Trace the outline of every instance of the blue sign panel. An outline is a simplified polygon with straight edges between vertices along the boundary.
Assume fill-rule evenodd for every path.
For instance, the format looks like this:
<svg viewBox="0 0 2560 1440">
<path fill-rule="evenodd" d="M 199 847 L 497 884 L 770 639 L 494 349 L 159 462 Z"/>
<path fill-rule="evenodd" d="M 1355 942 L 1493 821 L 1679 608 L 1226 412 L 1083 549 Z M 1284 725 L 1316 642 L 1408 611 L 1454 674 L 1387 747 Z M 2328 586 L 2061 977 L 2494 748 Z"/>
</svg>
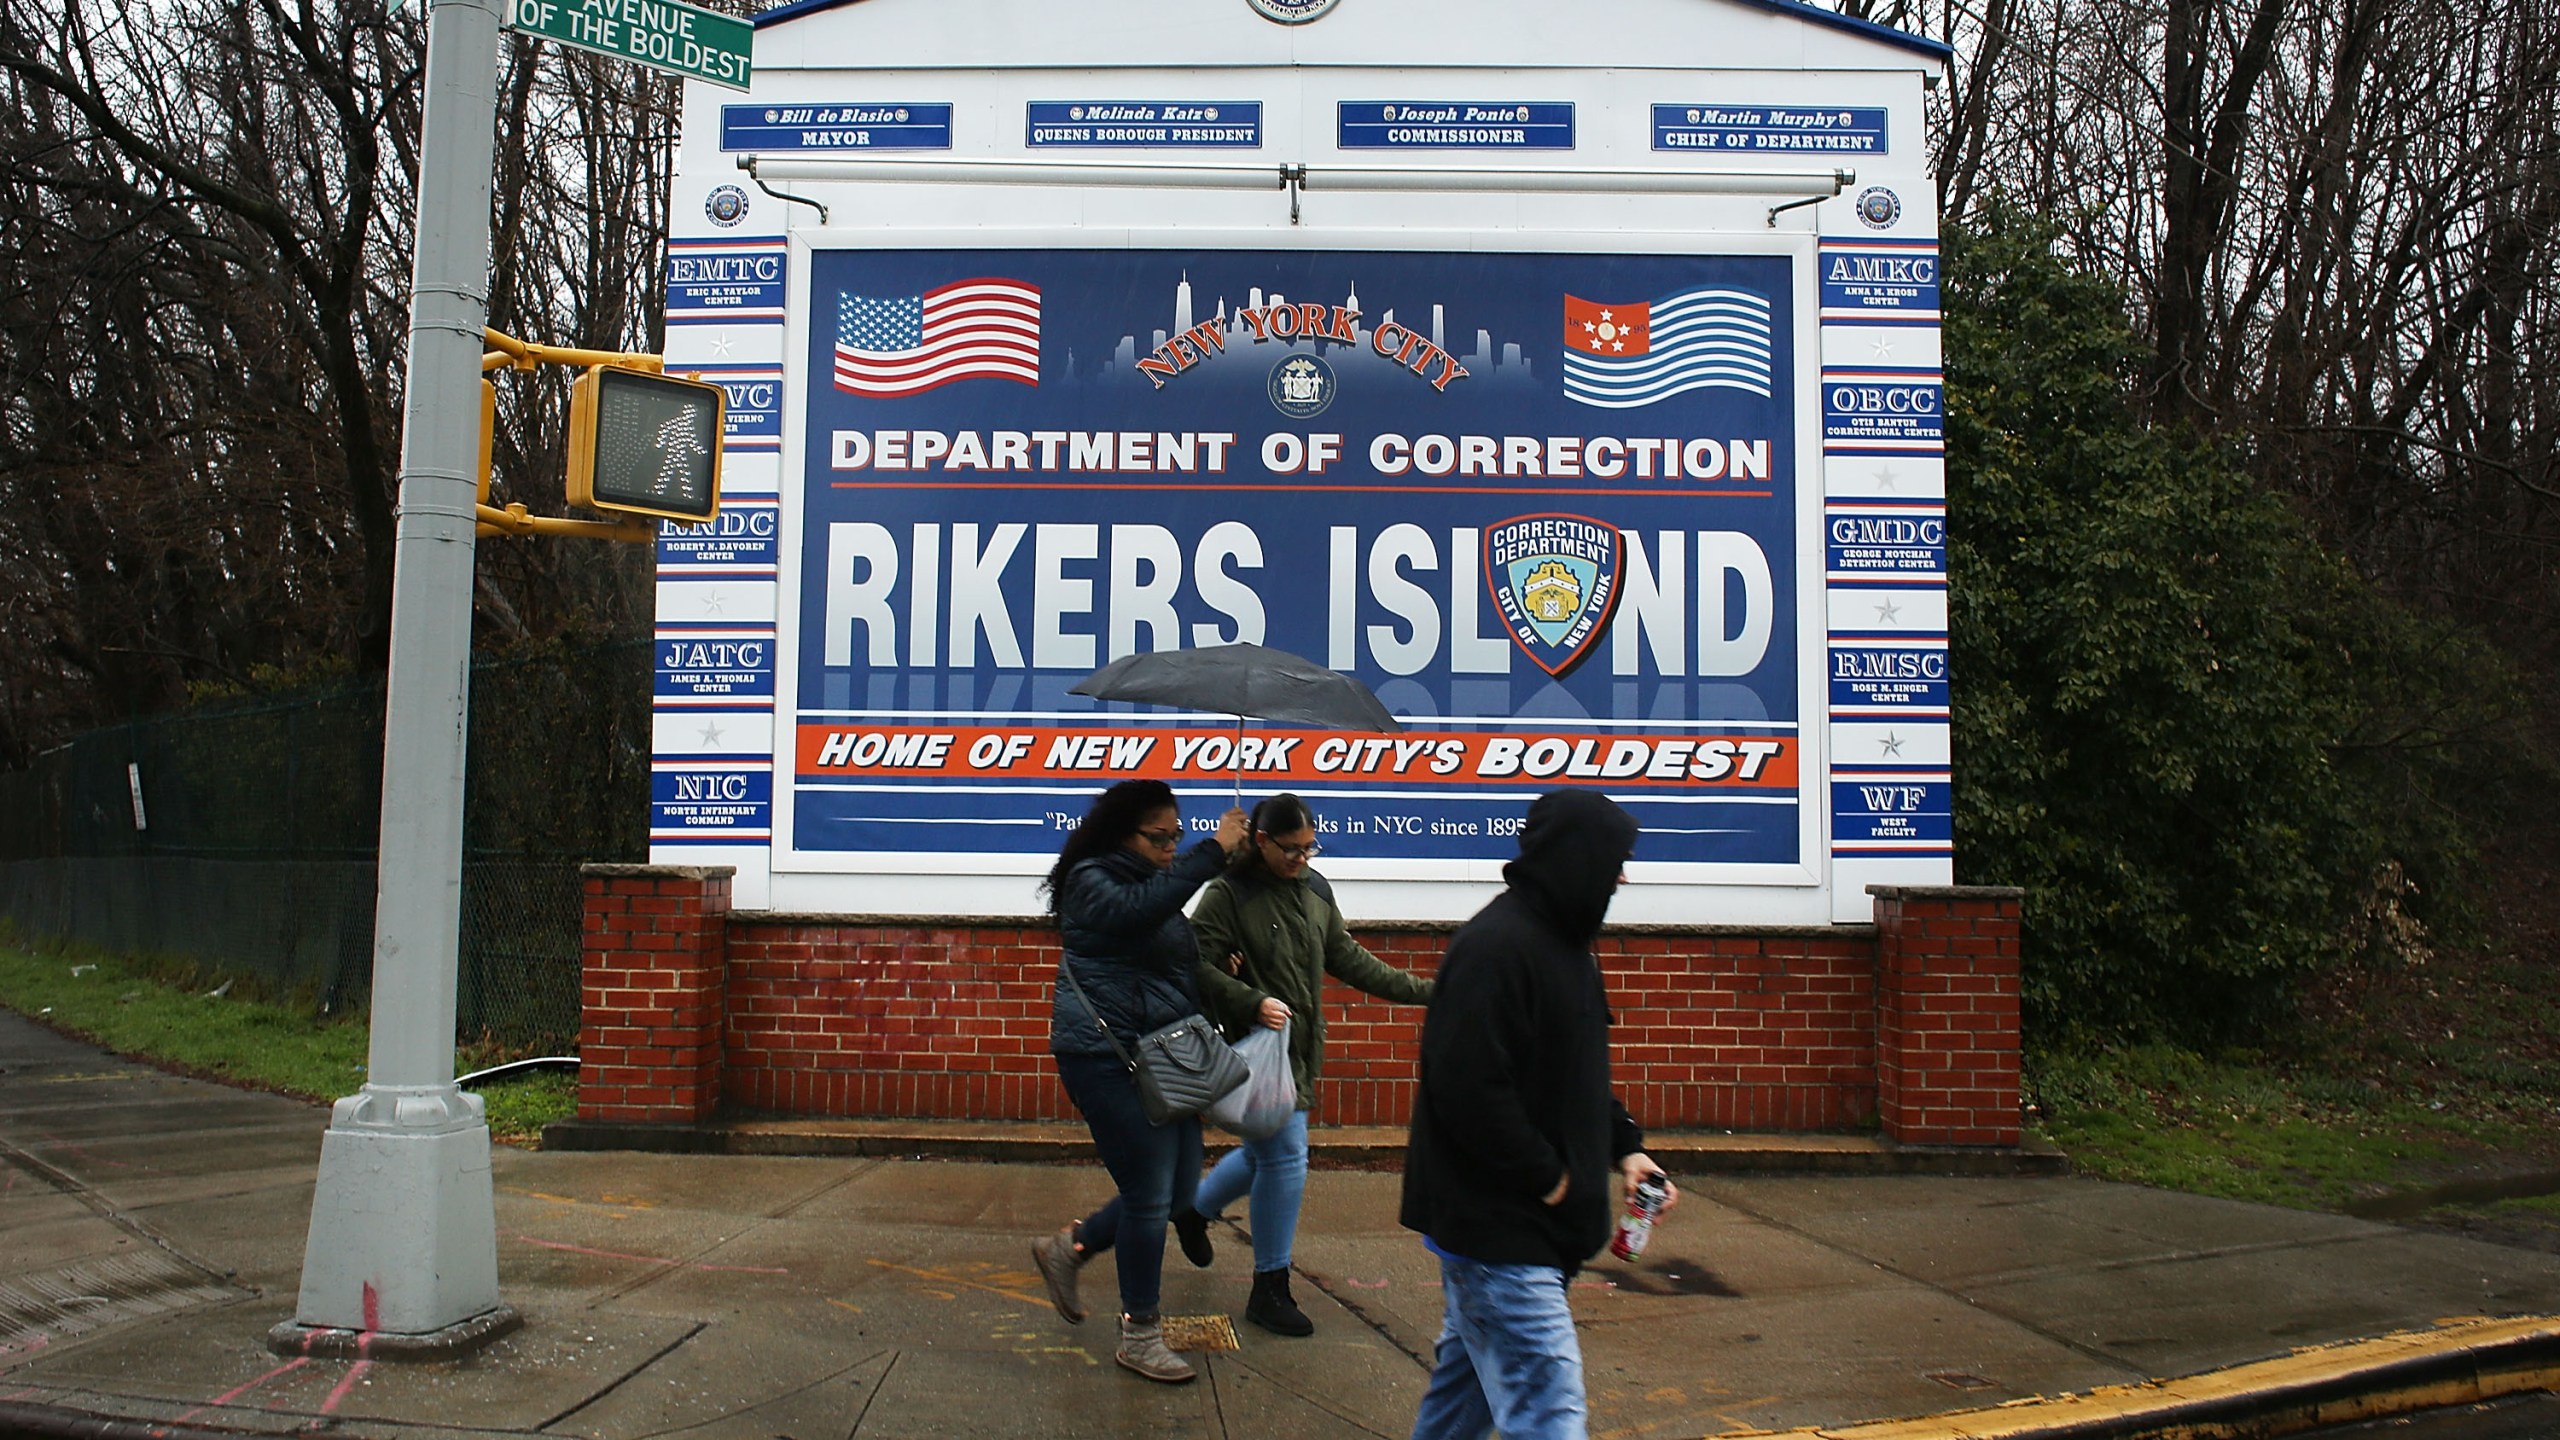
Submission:
<svg viewBox="0 0 2560 1440">
<path fill-rule="evenodd" d="M 1879 774 L 1836 777 L 1833 783 L 1834 849 L 1845 854 L 1861 851 L 1943 853 L 1952 848 L 1951 783 L 1943 772 L 1916 774 Z"/>
<path fill-rule="evenodd" d="M 770 699 L 774 692 L 774 649 L 771 631 L 743 630 L 726 632 L 661 633 L 654 642 L 656 669 L 654 694 L 659 700 L 725 702 L 747 699 Z"/>
<path fill-rule="evenodd" d="M 1252 149 L 1262 144 L 1262 102 L 1170 101 L 1033 101 L 1026 106 L 1026 143 L 1031 148 Z"/>
<path fill-rule="evenodd" d="M 1698 150 L 1749 153 L 1800 153 L 1887 154 L 1887 111 L 1882 107 L 1815 108 L 1771 105 L 1692 105 L 1656 104 L 1652 108 L 1654 150 Z"/>
<path fill-rule="evenodd" d="M 1871 314 L 1882 320 L 1913 315 L 1934 318 L 1941 308 L 1938 253 L 1934 242 L 1914 245 L 1880 245 L 1851 248 L 1824 246 L 1819 259 L 1820 305 L 1827 319 L 1856 318 Z"/>
<path fill-rule="evenodd" d="M 1829 651 L 1830 702 L 1834 715 L 1861 713 L 1910 714 L 1944 713 L 1949 705 L 1947 650 L 1943 640 L 1931 646 L 1862 641 L 1850 644 L 1835 643 Z"/>
<path fill-rule="evenodd" d="M 795 660 L 781 680 L 791 844 L 798 853 L 1050 854 L 1102 785 L 1130 777 L 1165 779 L 1205 825 L 1233 791 L 1294 790 L 1317 809 L 1329 854 L 1491 862 L 1510 857 L 1527 800 L 1556 785 L 1602 786 L 1639 816 L 1647 861 L 1803 864 L 1813 781 L 1803 752 L 1801 567 L 1815 542 L 1799 488 L 1796 292 L 1803 262 L 1784 255 L 1594 255 L 1276 250 L 879 250 L 813 251 L 804 440 L 797 482 Z M 1401 735 L 1329 731 L 1086 698 L 1071 689 L 1114 656 L 1245 640 L 1292 652 L 1360 678 L 1406 723 Z"/>
<path fill-rule="evenodd" d="M 772 778 L 770 770 L 732 766 L 661 764 L 652 773 L 651 840 L 678 843 L 765 843 L 771 838 Z"/>
<path fill-rule="evenodd" d="M 860 150 L 950 149 L 952 145 L 952 104 L 934 102 L 786 106 L 733 104 L 721 107 L 721 149 L 725 152 L 779 153 Z"/>
<path fill-rule="evenodd" d="M 685 367 L 683 373 L 722 386 L 725 397 L 724 447 L 734 450 L 775 452 L 780 446 L 782 369 L 773 363 L 748 365 L 705 365 Z"/>
<path fill-rule="evenodd" d="M 761 239 L 732 241 L 668 241 L 666 321 L 671 324 L 753 321 L 780 323 L 785 311 L 786 242 L 776 236 Z"/>
<path fill-rule="evenodd" d="M 1575 148 L 1575 107 L 1571 102 L 1467 101 L 1343 101 L 1337 105 L 1338 149 L 1422 149 L 1569 150 Z"/>
<path fill-rule="evenodd" d="M 662 519 L 659 526 L 658 561 L 660 569 L 717 570 L 761 569 L 768 572 L 779 563 L 778 526 L 779 500 L 724 496 L 718 512 L 710 519 L 696 524 Z"/>
<path fill-rule="evenodd" d="M 1943 378 L 1937 372 L 1826 372 L 1822 380 L 1826 448 L 1833 452 L 1865 450 L 1938 450 L 1944 443 Z"/>
<path fill-rule="evenodd" d="M 1946 574 L 1946 523 L 1943 511 L 1902 509 L 1850 510 L 1834 507 L 1824 519 L 1828 573 L 1832 580 L 1858 582 L 1929 580 L 1943 582 Z"/>
</svg>

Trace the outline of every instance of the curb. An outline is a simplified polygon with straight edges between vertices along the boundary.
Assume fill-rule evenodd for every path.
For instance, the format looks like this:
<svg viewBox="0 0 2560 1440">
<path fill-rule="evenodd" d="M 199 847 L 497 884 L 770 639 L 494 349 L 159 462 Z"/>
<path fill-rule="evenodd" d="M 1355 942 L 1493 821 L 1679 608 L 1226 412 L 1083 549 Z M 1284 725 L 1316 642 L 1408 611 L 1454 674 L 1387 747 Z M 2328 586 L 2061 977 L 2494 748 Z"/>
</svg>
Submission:
<svg viewBox="0 0 2560 1440">
<path fill-rule="evenodd" d="M 0 1402 L 0 1435 L 41 1437 L 45 1440 L 239 1440 L 265 1432 L 227 1429 L 108 1416 L 65 1407 L 18 1402 Z"/>
<path fill-rule="evenodd" d="M 1082 1124 L 900 1120 L 726 1119 L 696 1123 L 571 1120 L 545 1126 L 539 1148 L 548 1151 L 637 1151 L 682 1154 L 927 1158 L 1022 1163 L 1074 1163 L 1095 1159 L 1095 1148 Z M 2068 1159 L 2061 1151 L 2033 1136 L 2017 1147 L 1907 1145 L 1871 1135 L 1766 1134 L 1666 1131 L 1647 1136 L 1647 1151 L 1678 1175 L 1775 1174 L 2026 1176 L 2067 1174 Z M 1308 1134 L 1311 1163 L 1330 1168 L 1400 1171 L 1407 1139 L 1403 1126 L 1313 1127 Z M 1232 1142 L 1214 1130 L 1208 1137 L 1213 1152 Z"/>
<path fill-rule="evenodd" d="M 2097 1440 L 2249 1440 L 2560 1388 L 2560 1317 L 2452 1318 L 2431 1329 L 2299 1349 L 2283 1357 L 2182 1378 L 2130 1384 L 1909 1419 L 1789 1430 L 1730 1432 L 1719 1440 Z"/>
</svg>

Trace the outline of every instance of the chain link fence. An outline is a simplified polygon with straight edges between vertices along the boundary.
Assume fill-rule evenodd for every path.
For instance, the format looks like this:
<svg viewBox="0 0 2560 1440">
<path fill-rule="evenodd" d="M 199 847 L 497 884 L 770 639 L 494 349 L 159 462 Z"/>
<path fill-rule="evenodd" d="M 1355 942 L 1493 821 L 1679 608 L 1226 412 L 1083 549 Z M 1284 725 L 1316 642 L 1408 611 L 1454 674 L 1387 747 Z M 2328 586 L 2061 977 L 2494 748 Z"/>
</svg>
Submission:
<svg viewBox="0 0 2560 1440">
<path fill-rule="evenodd" d="M 201 976 L 251 980 L 254 989 L 325 1016 L 361 1012 L 370 991 L 384 702 L 379 682 L 159 717 L 87 733 L 0 780 L 0 911 L 23 940 L 74 940 L 188 966 Z M 581 862 L 645 860 L 649 778 L 650 646 L 642 640 L 476 664 L 472 670 L 458 1001 L 459 1038 L 509 1052 L 569 1049 L 577 1037 Z"/>
</svg>

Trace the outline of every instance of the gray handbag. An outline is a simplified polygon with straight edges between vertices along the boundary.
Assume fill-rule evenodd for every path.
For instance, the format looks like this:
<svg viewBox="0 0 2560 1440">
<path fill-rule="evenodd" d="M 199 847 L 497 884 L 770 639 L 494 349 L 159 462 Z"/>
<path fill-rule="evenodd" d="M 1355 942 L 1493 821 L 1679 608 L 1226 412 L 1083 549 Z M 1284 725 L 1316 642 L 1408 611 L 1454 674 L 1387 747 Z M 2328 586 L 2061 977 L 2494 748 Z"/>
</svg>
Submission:
<svg viewBox="0 0 2560 1440">
<path fill-rule="evenodd" d="M 1211 1022 L 1197 1012 L 1138 1037 L 1134 1055 L 1114 1036 L 1078 980 L 1062 952 L 1060 964 L 1063 975 L 1135 1081 L 1144 1112 L 1152 1125 L 1161 1126 L 1197 1114 L 1241 1087 L 1249 1080 L 1250 1069 Z"/>
</svg>

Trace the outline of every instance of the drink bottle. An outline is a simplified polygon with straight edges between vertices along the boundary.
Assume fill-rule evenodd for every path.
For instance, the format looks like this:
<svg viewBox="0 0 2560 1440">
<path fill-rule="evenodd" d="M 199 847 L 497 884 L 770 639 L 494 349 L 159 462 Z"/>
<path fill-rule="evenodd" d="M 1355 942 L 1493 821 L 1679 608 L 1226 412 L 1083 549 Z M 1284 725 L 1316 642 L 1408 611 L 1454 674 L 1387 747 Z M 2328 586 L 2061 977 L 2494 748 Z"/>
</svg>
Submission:
<svg viewBox="0 0 2560 1440">
<path fill-rule="evenodd" d="M 1628 1188 L 1625 1209 L 1609 1247 L 1611 1253 L 1621 1259 L 1634 1260 L 1643 1253 L 1656 1217 L 1661 1211 L 1669 1193 L 1666 1183 L 1659 1176 L 1649 1175 Z"/>
</svg>

